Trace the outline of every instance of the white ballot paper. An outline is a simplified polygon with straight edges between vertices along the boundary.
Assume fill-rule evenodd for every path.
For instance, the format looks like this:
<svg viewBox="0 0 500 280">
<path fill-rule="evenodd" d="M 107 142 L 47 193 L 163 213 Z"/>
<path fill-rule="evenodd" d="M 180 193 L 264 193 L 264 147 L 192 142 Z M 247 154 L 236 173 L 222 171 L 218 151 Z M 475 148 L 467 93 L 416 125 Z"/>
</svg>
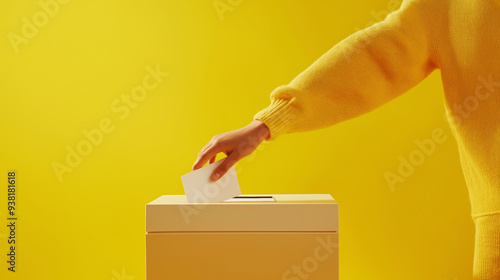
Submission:
<svg viewBox="0 0 500 280">
<path fill-rule="evenodd" d="M 181 176 L 182 181 L 188 203 L 198 203 L 221 202 L 239 195 L 241 194 L 235 168 L 234 166 L 229 169 L 228 172 L 216 181 L 213 181 L 210 177 L 215 168 L 222 163 L 224 159 L 221 159 L 211 164 Z"/>
</svg>

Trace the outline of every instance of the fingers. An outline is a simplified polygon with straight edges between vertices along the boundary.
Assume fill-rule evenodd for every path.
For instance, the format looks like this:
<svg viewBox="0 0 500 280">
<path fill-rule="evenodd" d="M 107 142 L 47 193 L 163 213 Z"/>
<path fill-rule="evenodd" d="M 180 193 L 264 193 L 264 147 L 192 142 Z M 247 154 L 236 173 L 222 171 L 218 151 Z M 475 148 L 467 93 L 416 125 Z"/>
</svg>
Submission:
<svg viewBox="0 0 500 280">
<path fill-rule="evenodd" d="M 212 181 L 216 181 L 226 173 L 240 158 L 239 159 L 239 154 L 235 152 L 231 153 L 229 156 L 225 158 L 221 164 L 214 170 L 211 176 Z"/>
<path fill-rule="evenodd" d="M 212 140 L 210 141 L 202 148 L 201 152 L 203 152 L 207 149 L 212 146 L 213 142 Z"/>
<path fill-rule="evenodd" d="M 202 150 L 198 155 L 197 159 L 194 164 L 192 168 L 194 170 L 201 168 L 205 163 L 213 158 L 214 160 L 218 152 L 222 151 L 219 145 L 212 144 L 207 148 Z"/>
<path fill-rule="evenodd" d="M 210 157 L 209 164 L 212 164 L 214 161 L 215 163 L 216 157 L 217 156 L 213 156 L 211 159 Z"/>
</svg>

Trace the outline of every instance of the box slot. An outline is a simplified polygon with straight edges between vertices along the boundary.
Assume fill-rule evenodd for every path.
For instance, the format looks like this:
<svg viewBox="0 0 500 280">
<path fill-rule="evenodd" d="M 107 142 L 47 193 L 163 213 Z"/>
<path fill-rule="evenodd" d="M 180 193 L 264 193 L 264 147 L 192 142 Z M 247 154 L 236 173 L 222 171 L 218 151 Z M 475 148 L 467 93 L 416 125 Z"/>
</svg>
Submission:
<svg viewBox="0 0 500 280">
<path fill-rule="evenodd" d="M 225 202 L 274 202 L 276 201 L 274 197 L 272 196 L 264 196 L 260 195 L 256 196 L 248 195 L 245 195 L 241 196 L 237 196 L 224 201 Z"/>
</svg>

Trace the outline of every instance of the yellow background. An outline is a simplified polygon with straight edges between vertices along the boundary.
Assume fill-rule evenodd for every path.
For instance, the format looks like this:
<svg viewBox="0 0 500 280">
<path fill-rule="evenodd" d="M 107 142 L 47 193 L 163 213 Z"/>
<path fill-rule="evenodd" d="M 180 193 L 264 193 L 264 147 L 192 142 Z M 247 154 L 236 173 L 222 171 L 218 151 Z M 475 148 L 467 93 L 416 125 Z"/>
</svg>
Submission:
<svg viewBox="0 0 500 280">
<path fill-rule="evenodd" d="M 229 1 L 234 7 L 219 17 L 212 1 L 117 1 L 73 1 L 59 6 L 60 10 L 16 53 L 8 38 L 9 31 L 21 35 L 24 17 L 33 22 L 32 15 L 42 10 L 37 1 L 2 0 L 0 6 L 0 74 L 1 134 L 0 165 L 5 177 L 10 169 L 18 171 L 18 273 L 8 273 L 5 254 L 7 227 L 0 226 L 1 279 L 145 279 L 144 205 L 163 194 L 183 194 L 180 176 L 189 172 L 198 152 L 213 135 L 238 128 L 249 123 L 256 112 L 268 105 L 270 92 L 279 85 L 286 84 L 322 54 L 345 37 L 375 21 L 395 3 L 391 0 L 335 1 Z M 252 156 L 236 164 L 242 193 L 330 193 L 340 204 L 340 279 L 471 279 L 474 233 L 467 192 L 459 162 L 456 143 L 443 117 L 444 105 L 439 71 L 435 71 L 426 80 L 406 94 L 372 113 L 327 129 L 307 133 L 287 135 L 264 146 Z M 54 161 L 65 163 L 67 145 L 74 148 L 84 137 L 81 130 L 97 128 L 103 118 L 110 118 L 116 127 L 71 173 L 65 173 L 60 183 L 51 165 Z M 397 172 L 400 155 L 406 158 L 417 149 L 414 140 L 428 138 L 436 127 L 443 129 L 448 137 L 405 181 L 390 189 L 384 177 L 385 171 Z M 112 102 L 142 82 L 147 66 L 157 66 L 171 74 L 122 120 L 109 108 Z M 2 226 L 6 221 L 6 199 L 2 199 L 0 215 Z"/>
</svg>

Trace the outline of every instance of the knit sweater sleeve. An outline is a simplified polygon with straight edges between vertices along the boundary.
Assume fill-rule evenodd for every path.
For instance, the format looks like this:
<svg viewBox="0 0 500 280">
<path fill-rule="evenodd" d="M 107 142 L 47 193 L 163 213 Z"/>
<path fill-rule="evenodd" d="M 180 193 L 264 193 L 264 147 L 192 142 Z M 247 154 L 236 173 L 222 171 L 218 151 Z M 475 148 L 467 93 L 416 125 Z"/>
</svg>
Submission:
<svg viewBox="0 0 500 280">
<path fill-rule="evenodd" d="M 388 15 L 385 20 L 353 34 L 333 47 L 287 85 L 280 86 L 271 93 L 271 104 L 253 117 L 265 123 L 271 132 L 270 141 L 286 133 L 309 131 L 330 126 L 364 114 L 380 106 L 405 92 L 422 80 L 437 67 L 433 57 L 433 50 L 429 33 L 429 16 L 425 14 L 428 7 L 419 0 L 403 1 L 400 9 Z"/>
</svg>

